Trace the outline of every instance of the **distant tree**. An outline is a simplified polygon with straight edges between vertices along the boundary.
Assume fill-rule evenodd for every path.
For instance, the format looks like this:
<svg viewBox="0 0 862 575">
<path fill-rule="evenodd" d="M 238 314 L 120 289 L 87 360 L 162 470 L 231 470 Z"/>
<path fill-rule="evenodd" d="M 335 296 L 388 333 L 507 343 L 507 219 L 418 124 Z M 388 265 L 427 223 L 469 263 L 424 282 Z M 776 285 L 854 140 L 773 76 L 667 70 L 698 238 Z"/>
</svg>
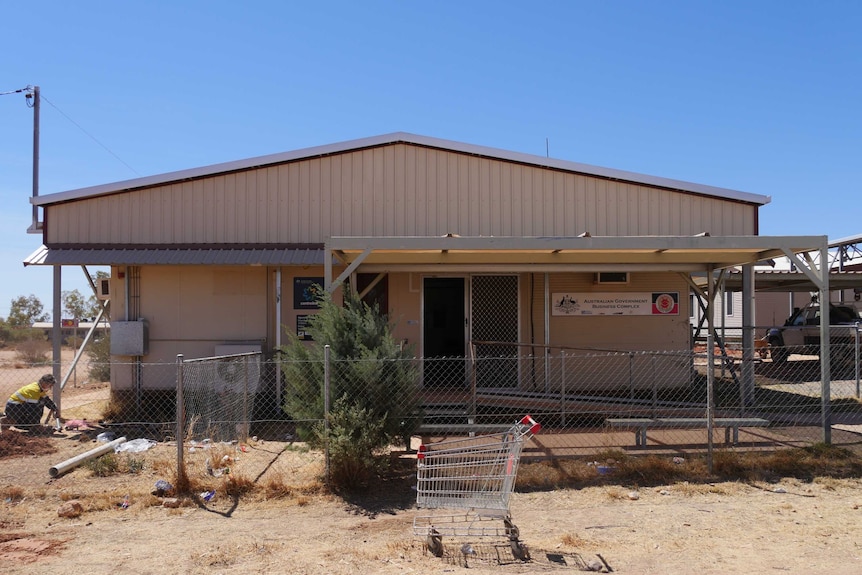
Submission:
<svg viewBox="0 0 862 575">
<path fill-rule="evenodd" d="M 88 304 L 81 292 L 76 289 L 69 291 L 63 291 L 62 294 L 63 308 L 70 318 L 75 319 L 80 319 L 90 317 L 88 311 Z"/>
<path fill-rule="evenodd" d="M 41 301 L 35 295 L 31 294 L 28 296 L 19 296 L 11 301 L 9 315 L 7 322 L 10 327 L 30 327 L 35 322 L 48 320 L 50 316 L 43 312 L 44 307 Z"/>
</svg>

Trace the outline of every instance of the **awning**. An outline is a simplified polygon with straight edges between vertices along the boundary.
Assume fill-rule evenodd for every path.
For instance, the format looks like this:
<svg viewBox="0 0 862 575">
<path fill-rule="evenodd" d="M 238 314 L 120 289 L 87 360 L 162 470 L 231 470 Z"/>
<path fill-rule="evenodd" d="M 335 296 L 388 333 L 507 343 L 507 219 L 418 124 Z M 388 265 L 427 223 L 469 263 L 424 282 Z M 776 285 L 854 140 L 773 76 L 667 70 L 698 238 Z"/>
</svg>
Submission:
<svg viewBox="0 0 862 575">
<path fill-rule="evenodd" d="M 819 290 L 818 286 L 813 282 L 803 272 L 782 270 L 755 270 L 754 275 L 755 292 L 815 292 Z M 839 272 L 835 271 L 829 271 L 829 290 L 840 290 L 862 288 L 862 272 L 854 271 Z M 724 279 L 724 289 L 731 291 L 742 291 L 742 274 L 738 272 L 733 272 L 726 275 Z M 699 285 L 706 285 L 706 278 L 695 278 L 695 282 Z"/>
<path fill-rule="evenodd" d="M 152 248 L 49 248 L 43 245 L 24 260 L 24 266 L 35 265 L 102 265 L 106 266 L 115 265 L 129 266 L 148 265 L 234 265 L 257 266 L 324 265 L 324 249 L 248 248 L 199 248 L 177 247 Z"/>
<path fill-rule="evenodd" d="M 751 264 L 779 257 L 788 257 L 801 268 L 807 268 L 809 278 L 816 279 L 813 262 L 808 265 L 796 254 L 825 253 L 827 246 L 827 236 L 611 236 L 594 237 L 587 235 L 575 237 L 465 237 L 447 235 L 430 237 L 333 237 L 326 242 L 325 249 L 347 269 L 337 277 L 327 273 L 327 280 L 335 287 L 354 271 L 372 272 L 401 271 L 494 271 L 505 270 L 513 272 L 653 271 L 702 272 Z"/>
</svg>

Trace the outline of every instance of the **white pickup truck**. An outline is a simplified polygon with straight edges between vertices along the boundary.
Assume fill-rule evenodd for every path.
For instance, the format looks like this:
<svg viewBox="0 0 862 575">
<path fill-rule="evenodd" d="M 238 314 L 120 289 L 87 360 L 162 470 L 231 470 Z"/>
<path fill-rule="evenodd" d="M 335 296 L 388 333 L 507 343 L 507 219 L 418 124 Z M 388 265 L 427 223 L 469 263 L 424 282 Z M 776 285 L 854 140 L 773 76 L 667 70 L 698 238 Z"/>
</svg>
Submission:
<svg viewBox="0 0 862 575">
<path fill-rule="evenodd" d="M 812 303 L 794 312 L 783 326 L 768 329 L 764 340 L 768 342 L 768 348 L 773 362 L 781 363 L 787 361 L 790 354 L 820 355 L 820 323 L 821 313 L 820 306 L 816 301 Z M 843 362 L 854 359 L 855 331 L 862 322 L 862 306 L 856 301 L 846 303 L 830 303 L 829 310 L 830 337 L 833 365 L 837 359 Z"/>
</svg>

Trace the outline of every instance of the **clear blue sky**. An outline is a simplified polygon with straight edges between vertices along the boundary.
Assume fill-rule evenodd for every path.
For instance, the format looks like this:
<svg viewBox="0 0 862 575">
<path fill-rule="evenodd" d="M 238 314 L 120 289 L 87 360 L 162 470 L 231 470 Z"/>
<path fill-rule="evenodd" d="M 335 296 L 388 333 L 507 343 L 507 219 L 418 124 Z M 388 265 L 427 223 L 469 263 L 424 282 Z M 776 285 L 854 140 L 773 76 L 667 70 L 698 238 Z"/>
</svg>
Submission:
<svg viewBox="0 0 862 575">
<path fill-rule="evenodd" d="M 37 3 L 7 2 L 0 23 L 4 48 L 0 64 L 0 92 L 38 84 L 42 90 L 40 190 L 43 194 L 398 131 L 535 154 L 557 158 L 772 196 L 772 202 L 761 209 L 761 235 L 828 235 L 831 240 L 862 233 L 862 3 L 855 0 L 602 1 L 326 2 L 147 1 L 45 1 Z M 12 298 L 35 293 L 50 311 L 53 276 L 49 268 L 24 268 L 21 261 L 40 245 L 40 236 L 25 233 L 31 218 L 32 113 L 21 94 L 0 96 L 0 270 L 0 316 L 6 317 Z M 64 268 L 63 289 L 86 288 L 80 268 Z"/>
</svg>

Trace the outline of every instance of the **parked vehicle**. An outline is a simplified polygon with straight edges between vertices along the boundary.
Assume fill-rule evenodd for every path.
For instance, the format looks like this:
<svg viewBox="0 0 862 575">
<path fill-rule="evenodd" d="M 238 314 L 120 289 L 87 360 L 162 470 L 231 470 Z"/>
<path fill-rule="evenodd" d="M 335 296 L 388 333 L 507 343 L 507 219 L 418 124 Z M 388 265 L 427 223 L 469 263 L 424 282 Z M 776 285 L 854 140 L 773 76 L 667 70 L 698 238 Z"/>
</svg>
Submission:
<svg viewBox="0 0 862 575">
<path fill-rule="evenodd" d="M 800 309 L 796 309 L 783 326 L 768 329 L 764 339 L 767 343 L 773 362 L 781 363 L 787 361 L 790 354 L 820 355 L 820 329 L 821 307 L 816 301 Z M 855 329 L 862 321 L 862 307 L 858 302 L 829 303 L 830 342 L 833 364 L 837 361 L 843 362 L 854 358 Z"/>
</svg>

